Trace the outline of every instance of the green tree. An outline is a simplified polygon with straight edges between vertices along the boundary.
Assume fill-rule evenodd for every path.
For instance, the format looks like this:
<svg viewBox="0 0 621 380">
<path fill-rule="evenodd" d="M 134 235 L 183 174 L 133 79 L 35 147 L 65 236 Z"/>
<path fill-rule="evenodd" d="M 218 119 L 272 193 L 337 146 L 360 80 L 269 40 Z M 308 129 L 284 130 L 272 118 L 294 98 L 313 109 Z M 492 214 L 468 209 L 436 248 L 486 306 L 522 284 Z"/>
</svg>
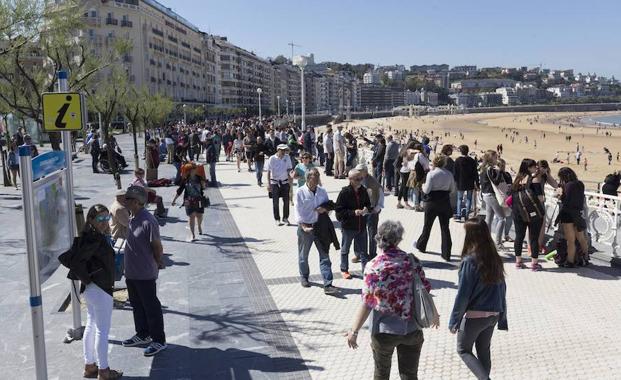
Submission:
<svg viewBox="0 0 621 380">
<path fill-rule="evenodd" d="M 54 92 L 57 81 L 57 72 L 62 69 L 70 73 L 68 85 L 70 91 L 85 91 L 93 86 L 96 74 L 118 61 L 129 46 L 127 41 L 111 39 L 107 40 L 107 49 L 99 56 L 95 55 L 89 40 L 83 37 L 81 31 L 85 29 L 82 16 L 84 12 L 78 0 L 67 0 L 58 4 L 42 0 L 0 0 L 0 25 L 4 25 L 2 36 L 2 46 L 7 46 L 0 55 L 0 102 L 6 103 L 10 109 L 32 119 L 41 127 L 42 123 L 42 104 L 41 95 L 46 92 Z M 49 133 L 53 149 L 60 150 L 60 133 Z"/>
<path fill-rule="evenodd" d="M 112 121 L 118 113 L 122 110 L 121 104 L 125 103 L 129 89 L 127 75 L 123 67 L 116 65 L 111 67 L 109 73 L 102 82 L 93 88 L 87 90 L 89 108 L 101 114 L 102 121 L 101 130 L 102 138 L 107 147 L 107 153 L 109 165 L 118 189 L 121 189 L 120 175 L 120 171 L 114 156 L 111 131 L 110 129 Z"/>
<path fill-rule="evenodd" d="M 145 87 L 138 89 L 132 86 L 128 91 L 128 95 L 125 99 L 123 111 L 125 117 L 131 124 L 133 138 L 134 152 L 134 157 L 135 169 L 139 168 L 138 150 L 137 141 L 137 132 L 141 130 L 143 104 L 148 101 L 149 96 L 148 89 Z"/>
</svg>

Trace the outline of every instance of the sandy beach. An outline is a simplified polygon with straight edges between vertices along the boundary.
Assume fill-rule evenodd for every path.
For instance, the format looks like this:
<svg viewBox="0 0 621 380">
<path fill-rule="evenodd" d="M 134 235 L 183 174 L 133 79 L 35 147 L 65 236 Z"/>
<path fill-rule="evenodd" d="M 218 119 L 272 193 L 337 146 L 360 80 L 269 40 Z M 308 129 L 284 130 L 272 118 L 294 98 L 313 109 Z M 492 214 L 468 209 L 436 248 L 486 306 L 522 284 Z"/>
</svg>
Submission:
<svg viewBox="0 0 621 380">
<path fill-rule="evenodd" d="M 456 145 L 467 144 L 480 157 L 485 150 L 491 149 L 495 150 L 500 143 L 503 147 L 503 157 L 513 171 L 517 170 L 522 159 L 527 157 L 537 160 L 545 159 L 549 162 L 555 178 L 559 168 L 567 165 L 573 168 L 589 190 L 597 189 L 597 183 L 601 183 L 607 174 L 621 169 L 621 156 L 617 156 L 621 150 L 621 129 L 612 127 L 605 128 L 583 123 L 583 119 L 604 115 L 618 114 L 620 112 L 598 112 L 594 113 L 508 113 L 424 116 L 416 117 L 395 117 L 352 121 L 348 124 L 350 128 L 362 127 L 369 138 L 378 130 L 383 130 L 385 135 L 392 134 L 403 138 L 411 132 L 419 136 L 428 135 L 433 142 L 435 138 L 439 137 L 438 153 L 443 143 Z M 606 146 L 613 154 L 612 166 L 608 164 L 608 154 L 603 150 Z M 576 163 L 576 150 L 581 149 L 582 157 L 580 167 Z M 557 157 L 562 163 L 552 163 Z M 584 159 L 588 160 L 586 170 L 584 166 Z M 458 152 L 454 152 L 453 158 L 458 157 Z"/>
</svg>

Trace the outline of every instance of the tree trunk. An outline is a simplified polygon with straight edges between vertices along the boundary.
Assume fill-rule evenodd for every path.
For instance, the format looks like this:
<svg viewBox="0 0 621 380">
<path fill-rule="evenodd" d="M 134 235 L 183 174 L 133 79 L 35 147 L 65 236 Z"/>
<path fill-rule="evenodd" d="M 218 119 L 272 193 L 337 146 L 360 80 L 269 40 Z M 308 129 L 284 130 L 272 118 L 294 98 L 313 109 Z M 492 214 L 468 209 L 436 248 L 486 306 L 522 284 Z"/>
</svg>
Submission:
<svg viewBox="0 0 621 380">
<path fill-rule="evenodd" d="M 61 133 L 59 132 L 50 132 L 48 133 L 52 149 L 55 151 L 60 151 L 61 149 L 61 141 L 62 143 L 61 137 Z"/>
</svg>

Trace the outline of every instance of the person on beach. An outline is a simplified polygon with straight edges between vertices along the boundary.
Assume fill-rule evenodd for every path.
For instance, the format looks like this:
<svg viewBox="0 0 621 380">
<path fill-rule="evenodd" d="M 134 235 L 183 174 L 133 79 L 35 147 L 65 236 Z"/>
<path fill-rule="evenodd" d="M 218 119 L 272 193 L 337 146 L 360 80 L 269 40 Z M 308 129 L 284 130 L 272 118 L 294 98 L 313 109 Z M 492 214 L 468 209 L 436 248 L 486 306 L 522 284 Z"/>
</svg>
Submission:
<svg viewBox="0 0 621 380">
<path fill-rule="evenodd" d="M 366 217 L 369 213 L 371 208 L 371 203 L 366 189 L 362 185 L 363 177 L 359 170 L 353 169 L 349 171 L 349 185 L 342 188 L 337 198 L 335 210 L 337 219 L 341 224 L 342 233 L 340 270 L 344 280 L 353 278 L 349 272 L 349 266 L 348 257 L 350 248 L 353 243 L 356 256 L 359 257 L 363 271 L 365 266 L 368 261 L 367 232 Z"/>
<path fill-rule="evenodd" d="M 187 239 L 188 242 L 192 242 L 196 241 L 195 230 L 195 225 L 198 229 L 199 236 L 203 234 L 202 225 L 204 210 L 206 206 L 204 194 L 205 186 L 205 179 L 197 174 L 197 167 L 193 167 L 181 182 L 172 201 L 171 205 L 174 206 L 178 197 L 183 193 L 183 205 L 185 208 L 186 214 L 188 217 L 188 226 L 190 233 Z"/>
<path fill-rule="evenodd" d="M 480 182 L 482 198 L 485 203 L 485 209 L 486 215 L 485 219 L 488 226 L 495 234 L 495 242 L 498 249 L 502 249 L 502 240 L 505 221 L 509 210 L 498 202 L 495 191 L 495 188 L 500 191 L 501 184 L 505 185 L 503 176 L 497 166 L 498 155 L 496 151 L 488 150 L 483 157 L 483 162 L 480 169 Z"/>
<path fill-rule="evenodd" d="M 586 222 L 582 216 L 585 199 L 584 193 L 585 189 L 584 184 L 578 180 L 576 173 L 570 167 L 563 167 L 558 171 L 559 183 L 557 194 L 561 201 L 560 209 L 557 220 L 560 225 L 567 243 L 567 261 L 561 266 L 572 268 L 576 266 L 576 240 L 580 245 L 583 255 L 586 256 L 584 262 L 588 262 L 588 244 L 585 231 L 587 227 Z"/>
<path fill-rule="evenodd" d="M 352 328 L 346 335 L 348 346 L 353 349 L 358 349 L 357 337 L 364 323 L 371 314 L 370 330 L 374 364 L 374 380 L 389 380 L 393 353 L 397 349 L 399 372 L 402 379 L 417 379 L 420 354 L 424 340 L 423 332 L 416 322 L 413 312 L 413 290 L 412 283 L 415 276 L 419 276 L 426 290 L 431 292 L 431 286 L 418 259 L 409 255 L 398 247 L 403 238 L 404 229 L 401 223 L 396 221 L 385 221 L 379 227 L 375 240 L 380 252 L 378 256 L 370 261 L 364 271 L 364 279 L 362 291 L 362 301 L 356 313 Z M 439 328 L 439 317 L 431 325 L 435 328 Z"/>
<path fill-rule="evenodd" d="M 395 169 L 394 165 L 399 155 L 400 147 L 398 141 L 395 141 L 392 135 L 388 135 L 387 139 L 386 152 L 384 157 L 383 166 L 385 178 L 385 186 L 388 192 L 392 192 L 395 185 Z"/>
<path fill-rule="evenodd" d="M 126 284 L 133 315 L 135 332 L 134 336 L 122 342 L 123 347 L 147 346 L 144 350 L 143 355 L 149 357 L 155 355 L 167 348 L 164 326 L 164 321 L 161 304 L 157 296 L 157 288 L 156 284 L 160 269 L 165 269 L 158 221 L 144 208 L 147 198 L 146 190 L 139 186 L 130 186 L 126 193 L 126 204 L 132 216 L 130 220 L 128 238 L 126 243 L 124 260 Z"/>
<path fill-rule="evenodd" d="M 289 225 L 288 217 L 289 217 L 290 194 L 291 178 L 289 173 L 292 169 L 292 164 L 291 159 L 287 152 L 289 148 L 286 144 L 282 144 L 277 147 L 277 152 L 268 159 L 266 167 L 268 186 L 267 190 L 269 195 L 272 199 L 274 220 L 277 226 Z M 283 198 L 283 218 L 281 223 L 280 216 L 280 212 L 279 199 Z"/>
<path fill-rule="evenodd" d="M 109 233 L 109 225 L 110 215 L 108 209 L 100 203 L 91 207 L 88 212 L 82 234 L 79 238 L 79 251 L 75 253 L 71 260 L 70 271 L 82 284 L 81 291 L 86 302 L 87 318 L 83 339 L 83 346 L 85 366 L 83 376 L 87 378 L 97 378 L 101 380 L 107 380 L 118 379 L 122 377 L 122 372 L 110 369 L 108 361 L 108 339 L 111 323 L 113 307 L 113 293 L 115 273 L 114 251 Z"/>
<path fill-rule="evenodd" d="M 526 158 L 522 160 L 518 173 L 512 185 L 511 198 L 511 203 L 516 237 L 514 243 L 514 251 L 516 258 L 515 266 L 519 269 L 525 268 L 521 256 L 525 237 L 528 229 L 528 239 L 531 249 L 531 270 L 538 271 L 542 269 L 541 265 L 537 263 L 540 250 L 538 240 L 541 227 L 545 215 L 545 211 L 538 197 L 541 193 L 541 186 L 533 183 L 533 178 L 537 170 L 537 162 L 531 159 Z"/>
<path fill-rule="evenodd" d="M 558 183 L 552 176 L 549 164 L 546 160 L 539 160 L 537 163 L 537 170 L 535 175 L 533 179 L 533 184 L 540 187 L 538 191 L 538 197 L 545 210 L 546 205 L 545 190 L 546 184 L 550 186 L 554 189 L 558 188 Z M 544 255 L 548 252 L 544 244 L 545 236 L 546 221 L 544 217 L 538 240 L 541 253 Z M 530 245 L 529 248 L 530 251 Z"/>
<path fill-rule="evenodd" d="M 427 174 L 425 182 L 422 186 L 422 191 L 425 195 L 426 200 L 424 209 L 425 215 L 423 229 L 415 245 L 420 252 L 425 253 L 427 245 L 435 219 L 439 219 L 441 234 L 441 256 L 446 262 L 450 261 L 452 244 L 449 223 L 452 212 L 450 204 L 450 193 L 454 190 L 455 186 L 454 178 L 452 173 L 445 169 L 446 161 L 446 156 L 439 154 L 434 157 L 433 162 L 433 169 Z"/>
<path fill-rule="evenodd" d="M 410 175 L 415 175 L 414 168 L 415 162 L 414 160 L 415 152 L 413 149 L 405 149 L 402 154 L 405 156 L 401 158 L 401 167 L 399 171 L 400 177 L 400 189 L 398 194 L 397 207 L 398 209 L 405 208 L 409 210 L 414 209 L 409 203 L 409 198 L 408 193 L 409 189 L 408 184 Z M 402 199 L 404 201 L 405 205 L 400 204 Z"/>
<path fill-rule="evenodd" d="M 463 225 L 466 232 L 462 253 L 462 260 L 459 271 L 459 277 L 457 293 L 448 326 L 451 333 L 457 334 L 457 353 L 477 379 L 486 380 L 490 378 L 491 366 L 491 341 L 496 324 L 499 330 L 508 330 L 506 298 L 506 287 L 503 263 L 496 249 L 486 222 L 481 218 L 471 218 Z M 476 344 L 476 357 L 472 349 Z"/>
<path fill-rule="evenodd" d="M 343 129 L 343 125 L 337 125 L 337 131 L 334 133 L 332 141 L 333 142 L 334 160 L 334 179 L 341 179 L 345 178 L 345 161 L 347 150 L 345 138 L 342 131 Z"/>
<path fill-rule="evenodd" d="M 455 161 L 454 175 L 457 191 L 457 200 L 455 216 L 456 221 L 461 221 L 462 217 L 467 220 L 470 214 L 473 200 L 474 190 L 479 187 L 479 176 L 477 170 L 477 164 L 475 160 L 469 156 L 469 147 L 466 145 L 462 145 L 458 147 L 461 155 Z"/>
</svg>

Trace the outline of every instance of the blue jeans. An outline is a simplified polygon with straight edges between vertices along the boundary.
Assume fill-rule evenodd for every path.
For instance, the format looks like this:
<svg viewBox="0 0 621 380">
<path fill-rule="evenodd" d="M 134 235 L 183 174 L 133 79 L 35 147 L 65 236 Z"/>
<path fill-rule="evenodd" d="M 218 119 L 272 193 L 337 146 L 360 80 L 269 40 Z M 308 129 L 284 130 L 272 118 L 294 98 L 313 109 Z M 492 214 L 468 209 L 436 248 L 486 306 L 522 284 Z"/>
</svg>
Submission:
<svg viewBox="0 0 621 380">
<path fill-rule="evenodd" d="M 372 213 L 366 216 L 366 221 L 368 240 L 368 258 L 369 260 L 373 259 L 376 255 L 377 251 L 377 243 L 375 237 L 377 233 L 379 218 L 379 213 Z"/>
<path fill-rule="evenodd" d="M 473 198 L 473 190 L 467 190 L 463 191 L 457 190 L 457 202 L 455 215 L 459 218 L 465 218 L 467 219 L 470 212 Z M 461 208 L 462 210 L 462 203 L 464 200 L 464 195 L 466 195 L 465 203 L 466 213 L 465 215 L 462 215 Z"/>
<path fill-rule="evenodd" d="M 257 182 L 260 186 L 262 183 L 262 179 L 264 164 L 264 160 L 257 160 L 255 161 L 256 173 Z"/>
<path fill-rule="evenodd" d="M 210 182 L 211 186 L 217 186 L 216 173 L 216 162 L 209 163 Z"/>
<path fill-rule="evenodd" d="M 363 272 L 366 264 L 369 261 L 367 253 L 367 233 L 366 228 L 364 228 L 359 231 L 342 229 L 341 258 L 340 268 L 341 272 L 348 272 L 349 268 L 348 255 L 353 241 L 355 255 L 360 258 Z"/>
<path fill-rule="evenodd" d="M 303 231 L 302 227 L 298 226 L 297 234 L 298 240 L 298 253 L 299 271 L 301 277 L 308 280 L 309 274 L 308 258 L 311 247 L 314 243 L 319 253 L 320 265 L 320 270 L 324 280 L 324 286 L 331 285 L 333 279 L 331 267 L 331 262 L 329 257 L 329 253 L 325 248 L 315 237 L 313 232 L 307 232 Z"/>
</svg>

